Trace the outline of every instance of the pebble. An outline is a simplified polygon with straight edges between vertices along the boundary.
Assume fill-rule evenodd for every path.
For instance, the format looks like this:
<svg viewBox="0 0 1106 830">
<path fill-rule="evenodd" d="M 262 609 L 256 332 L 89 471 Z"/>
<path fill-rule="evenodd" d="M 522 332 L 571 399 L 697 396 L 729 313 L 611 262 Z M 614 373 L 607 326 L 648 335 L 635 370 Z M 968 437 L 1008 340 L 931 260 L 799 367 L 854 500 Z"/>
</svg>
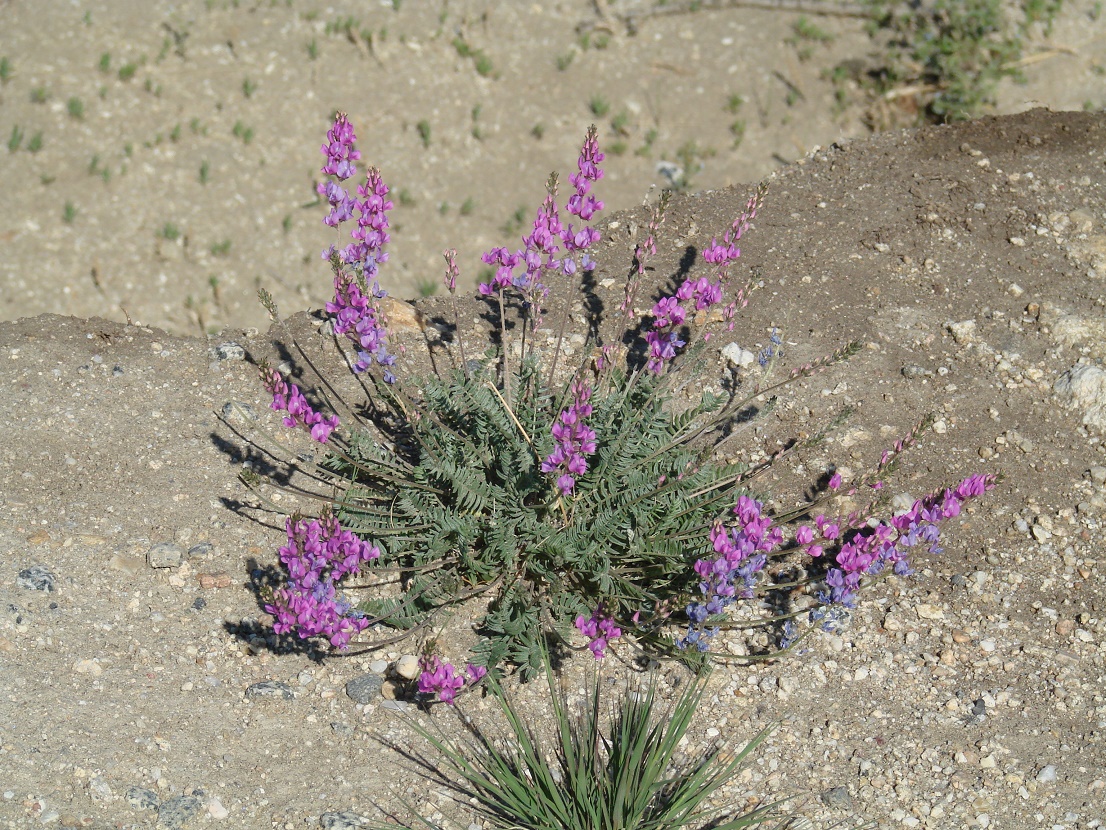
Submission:
<svg viewBox="0 0 1106 830">
<path fill-rule="evenodd" d="M 262 698 L 290 700 L 294 699 L 295 695 L 291 687 L 281 681 L 267 680 L 252 684 L 246 690 L 245 694 L 247 698 L 257 699 Z"/>
<path fill-rule="evenodd" d="M 354 728 L 346 724 L 339 722 L 331 722 L 330 727 L 336 734 L 342 737 L 349 737 L 353 735 L 355 731 Z"/>
<path fill-rule="evenodd" d="M 853 807 L 853 802 L 846 786 L 838 786 L 827 790 L 822 793 L 820 798 L 827 807 L 848 811 L 852 811 Z"/>
<path fill-rule="evenodd" d="M 209 542 L 202 542 L 188 548 L 186 557 L 190 560 L 210 557 L 214 549 L 214 545 Z"/>
<path fill-rule="evenodd" d="M 365 674 L 350 680 L 346 685 L 345 690 L 348 697 L 358 704 L 367 704 L 375 702 L 380 696 L 383 679 L 377 674 Z"/>
<path fill-rule="evenodd" d="M 1056 766 L 1052 764 L 1048 764 L 1041 768 L 1035 777 L 1035 782 L 1044 784 L 1053 783 L 1057 780 L 1057 771 Z"/>
<path fill-rule="evenodd" d="M 201 588 L 206 590 L 211 589 L 225 588 L 230 586 L 232 582 L 230 574 L 221 571 L 214 573 L 203 573 L 196 575 Z"/>
<path fill-rule="evenodd" d="M 380 694 L 385 700 L 392 701 L 399 699 L 403 696 L 403 691 L 402 684 L 395 681 L 390 680 L 382 682 L 380 689 Z"/>
<path fill-rule="evenodd" d="M 419 658 L 414 655 L 403 655 L 396 663 L 395 668 L 395 672 L 398 676 L 408 680 L 414 680 L 419 674 Z"/>
<path fill-rule="evenodd" d="M 940 620 L 944 619 L 944 612 L 940 607 L 930 604 L 922 603 L 915 606 L 915 612 L 919 618 L 929 620 Z"/>
<path fill-rule="evenodd" d="M 1059 398 L 1065 401 L 1069 407 L 1082 411 L 1082 421 L 1084 425 L 1106 432 L 1106 371 L 1087 364 L 1077 364 L 1062 375 L 1055 383 L 1054 390 Z"/>
<path fill-rule="evenodd" d="M 246 355 L 245 350 L 242 346 L 234 342 L 226 342 L 215 347 L 215 353 L 217 358 L 222 361 L 233 360 L 244 360 Z"/>
<path fill-rule="evenodd" d="M 143 570 L 146 564 L 144 560 L 139 558 L 116 553 L 111 556 L 108 561 L 108 567 L 112 570 L 121 571 L 133 576 Z"/>
<path fill-rule="evenodd" d="M 90 778 L 88 786 L 90 798 L 93 802 L 107 802 L 114 799 L 114 794 L 109 784 L 100 775 Z"/>
<path fill-rule="evenodd" d="M 176 567 L 180 565 L 183 559 L 184 553 L 178 545 L 171 543 L 160 543 L 151 547 L 147 554 L 147 562 L 150 567 L 159 569 Z"/>
<path fill-rule="evenodd" d="M 221 820 L 226 819 L 229 815 L 229 811 L 221 802 L 218 798 L 213 796 L 208 801 L 206 805 L 206 809 L 209 816 L 216 820 Z"/>
<path fill-rule="evenodd" d="M 45 592 L 52 592 L 56 590 L 56 576 L 44 565 L 34 565 L 26 569 L 19 571 L 16 582 L 19 587 L 29 590 Z"/>
<path fill-rule="evenodd" d="M 125 795 L 125 799 L 133 808 L 141 810 L 150 810 L 157 809 L 160 800 L 157 794 L 152 790 L 135 786 L 131 786 L 127 791 Z"/>
<path fill-rule="evenodd" d="M 372 824 L 371 819 L 363 815 L 349 811 L 327 812 L 322 814 L 319 819 L 320 826 L 326 830 L 346 830 L 368 826 Z"/>
<path fill-rule="evenodd" d="M 752 365 L 756 360 L 756 355 L 735 343 L 731 343 L 721 349 L 721 354 L 733 368 L 745 368 Z"/>
<path fill-rule="evenodd" d="M 369 665 L 369 670 L 377 674 L 383 675 L 387 670 L 389 665 L 388 661 L 381 659 L 372 661 Z"/>
<path fill-rule="evenodd" d="M 178 830 L 200 813 L 203 805 L 200 800 L 194 796 L 177 796 L 164 801 L 158 809 L 158 815 L 157 826 L 173 830 Z"/>
<path fill-rule="evenodd" d="M 238 401 L 230 401 L 225 403 L 221 410 L 221 415 L 226 421 L 231 422 L 256 421 L 257 417 L 252 406 L 246 402 Z"/>
<path fill-rule="evenodd" d="M 404 712 L 408 707 L 408 703 L 404 701 L 384 699 L 380 703 L 380 708 L 398 712 Z"/>
<path fill-rule="evenodd" d="M 99 677 L 103 672 L 100 662 L 97 658 L 87 658 L 76 661 L 73 666 L 73 670 L 79 674 L 86 674 L 92 677 Z"/>
</svg>

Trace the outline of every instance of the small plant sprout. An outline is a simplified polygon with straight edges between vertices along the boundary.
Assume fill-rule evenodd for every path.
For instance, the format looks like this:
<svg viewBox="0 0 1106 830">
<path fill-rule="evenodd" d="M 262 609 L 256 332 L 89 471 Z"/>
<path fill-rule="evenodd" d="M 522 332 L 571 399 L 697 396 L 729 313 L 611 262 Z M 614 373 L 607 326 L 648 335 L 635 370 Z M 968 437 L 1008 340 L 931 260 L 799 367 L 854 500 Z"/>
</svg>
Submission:
<svg viewBox="0 0 1106 830">
<path fill-rule="evenodd" d="M 159 236 L 168 241 L 177 241 L 180 237 L 180 231 L 178 227 L 171 222 L 166 222 L 159 231 Z"/>
<path fill-rule="evenodd" d="M 16 152 L 19 148 L 22 142 L 24 136 L 24 132 L 18 124 L 14 124 L 7 143 L 8 149 L 10 153 Z"/>
<path fill-rule="evenodd" d="M 67 201 L 64 206 L 62 217 L 63 222 L 70 225 L 75 219 L 78 212 L 76 207 L 71 202 Z"/>
<path fill-rule="evenodd" d="M 33 154 L 39 152 L 44 145 L 43 133 L 39 130 L 30 138 L 27 144 L 27 151 Z"/>
<path fill-rule="evenodd" d="M 208 183 L 210 175 L 210 165 L 207 160 L 203 160 L 200 165 L 198 177 L 199 183 L 204 186 Z"/>
<path fill-rule="evenodd" d="M 214 243 L 210 246 L 210 253 L 214 256 L 227 256 L 230 252 L 232 246 L 232 242 L 230 239 L 226 239 L 220 242 Z"/>
<path fill-rule="evenodd" d="M 309 59 L 313 61 L 318 59 L 319 51 L 316 39 L 313 38 L 306 46 L 306 49 Z"/>
<path fill-rule="evenodd" d="M 128 62 L 121 67 L 118 72 L 118 77 L 120 81 L 126 82 L 131 80 L 136 74 L 138 69 L 138 65 L 132 62 Z"/>
<path fill-rule="evenodd" d="M 45 103 L 50 97 L 48 90 L 44 87 L 35 87 L 30 94 L 30 99 L 32 103 L 41 104 Z"/>
<path fill-rule="evenodd" d="M 104 52 L 100 57 L 98 64 L 99 71 L 102 73 L 109 73 L 111 68 L 111 54 L 108 52 Z"/>
<path fill-rule="evenodd" d="M 182 132 L 182 127 L 180 123 L 177 123 L 169 133 L 169 140 L 174 143 L 176 143 L 180 140 Z"/>
<path fill-rule="evenodd" d="M 84 118 L 84 106 L 82 100 L 77 97 L 70 97 L 67 102 L 67 111 L 70 117 L 79 120 Z"/>
<path fill-rule="evenodd" d="M 429 149 L 431 138 L 431 128 L 430 123 L 426 120 L 420 120 L 416 125 L 416 130 L 424 149 Z"/>
<path fill-rule="evenodd" d="M 459 214 L 462 216 L 469 216 L 475 211 L 475 200 L 472 196 L 466 198 L 459 208 Z"/>
<path fill-rule="evenodd" d="M 656 274 L 658 235 L 672 199 L 667 191 L 651 207 L 629 265 L 599 265 L 603 203 L 595 191 L 604 174 L 596 127 L 589 127 L 568 181 L 552 174 L 524 235 L 486 252 L 476 304 L 492 325 L 491 342 L 471 343 L 473 310 L 456 296 L 461 270 L 454 250 L 445 251 L 444 279 L 454 324 L 441 333 L 445 354 L 431 373 L 415 378 L 392 338 L 379 272 L 389 264 L 391 189 L 374 166 L 351 188 L 361 157 L 352 123 L 339 112 L 325 139 L 318 195 L 328 209 L 323 224 L 349 236 L 322 252 L 332 271 L 334 298 L 325 304 L 336 346 L 370 398 L 340 419 L 329 407 L 335 386 L 323 377 L 304 387 L 265 365 L 260 376 L 285 424 L 325 446 L 325 458 L 311 469 L 321 510 L 287 518 L 287 544 L 279 550 L 285 580 L 264 603 L 278 633 L 327 638 L 333 647 L 382 642 L 381 625 L 411 637 L 464 604 L 478 638 L 465 671 L 426 651 L 419 692 L 448 701 L 508 666 L 528 680 L 548 670 L 548 649 L 640 661 L 670 658 L 699 669 L 713 657 L 750 660 L 779 658 L 817 632 L 843 627 L 860 597 L 890 574 L 906 577 L 917 559 L 939 553 L 941 534 L 967 503 L 995 486 L 995 477 L 979 473 L 916 499 L 908 508 L 890 514 L 882 492 L 885 480 L 929 421 L 922 420 L 868 469 L 845 480 L 832 467 L 812 482 L 797 504 L 773 511 L 762 483 L 775 464 L 818 443 L 846 412 L 754 464 L 738 462 L 730 443 L 786 389 L 857 354 L 858 342 L 783 371 L 783 337 L 772 329 L 752 368 L 721 391 L 702 391 L 717 349 L 716 330 L 732 330 L 758 284 L 739 264 L 742 240 L 761 211 L 768 188 L 760 185 L 731 223 L 701 243 L 698 260 L 669 278 Z M 474 765 L 497 764 L 492 780 L 504 797 L 478 786 L 471 792 L 495 819 L 526 827 L 605 827 L 596 814 L 617 804 L 630 828 L 654 814 L 682 826 L 718 781 L 704 766 L 658 790 L 681 732 L 650 721 L 651 691 L 643 708 L 625 704 L 626 731 L 599 742 L 595 723 L 585 721 L 581 740 L 561 728 L 565 753 L 603 744 L 607 762 L 561 768 L 566 786 L 532 787 L 545 766 L 510 767 L 505 755 L 447 755 L 468 786 Z M 567 349 L 572 302 L 552 312 L 548 296 L 589 285 L 601 267 L 626 274 L 621 303 L 593 323 L 585 349 Z M 352 577 L 386 571 L 405 574 L 398 593 L 378 593 Z M 685 792 L 687 812 L 667 813 L 673 802 L 658 792 Z M 271 509 L 257 474 L 246 470 L 241 477 Z M 660 765 L 637 780 L 642 753 Z M 691 715 L 698 692 L 675 710 Z M 277 319 L 271 296 L 261 292 L 262 305 Z M 660 287 L 644 298 L 644 277 Z M 685 151 L 688 166 L 704 150 Z M 554 801 L 567 812 L 545 812 Z"/>
<path fill-rule="evenodd" d="M 250 99 L 257 89 L 257 84 L 248 77 L 245 77 L 242 83 L 242 91 L 245 98 Z"/>
<path fill-rule="evenodd" d="M 14 68 L 12 63 L 7 56 L 0 57 L 0 84 L 5 84 L 10 80 L 14 73 Z"/>
<path fill-rule="evenodd" d="M 593 115 L 598 118 L 603 118 L 610 112 L 610 104 L 608 100 L 601 95 L 596 94 L 590 98 L 588 104 L 588 108 Z"/>
<path fill-rule="evenodd" d="M 254 134 L 253 128 L 246 126 L 241 120 L 237 120 L 233 126 L 232 130 L 232 134 L 243 142 L 243 144 L 249 145 L 252 141 Z"/>
</svg>

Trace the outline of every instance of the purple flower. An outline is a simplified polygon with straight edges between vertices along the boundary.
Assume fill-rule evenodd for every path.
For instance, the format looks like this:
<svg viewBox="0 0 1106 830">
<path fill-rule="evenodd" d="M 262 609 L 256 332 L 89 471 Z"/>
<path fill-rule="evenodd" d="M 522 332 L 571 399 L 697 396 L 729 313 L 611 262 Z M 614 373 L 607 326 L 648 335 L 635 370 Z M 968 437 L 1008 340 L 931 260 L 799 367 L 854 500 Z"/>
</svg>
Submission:
<svg viewBox="0 0 1106 830">
<path fill-rule="evenodd" d="M 572 385 L 573 402 L 558 415 L 558 419 L 551 428 L 551 433 L 556 442 L 554 449 L 541 463 L 541 472 L 548 474 L 560 474 L 556 480 L 556 486 L 563 496 L 573 492 L 577 478 L 588 471 L 587 456 L 595 453 L 597 446 L 597 435 L 584 421 L 592 414 L 593 407 L 588 402 L 592 393 L 591 386 L 579 378 Z"/>
<path fill-rule="evenodd" d="M 465 669 L 466 678 L 458 674 L 451 663 L 442 663 L 441 659 L 435 655 L 424 655 L 420 660 L 420 673 L 417 683 L 419 693 L 429 695 L 437 695 L 442 702 L 452 705 L 457 695 L 466 685 L 473 686 L 486 675 L 486 668 L 469 663 Z"/>
<path fill-rule="evenodd" d="M 589 639 L 588 647 L 592 652 L 596 660 L 602 659 L 605 655 L 605 650 L 610 641 L 620 637 L 622 632 L 612 619 L 604 614 L 602 604 L 600 604 L 593 613 L 590 618 L 586 618 L 582 615 L 578 615 L 575 621 L 575 627 Z"/>
<path fill-rule="evenodd" d="M 287 383 L 276 369 L 261 368 L 262 380 L 266 389 L 274 396 L 270 407 L 276 411 L 287 411 L 288 415 L 282 419 L 286 427 L 293 428 L 299 426 L 308 429 L 312 438 L 320 443 L 326 443 L 332 432 L 339 426 L 339 419 L 337 415 L 325 416 L 312 409 L 296 385 Z"/>
<path fill-rule="evenodd" d="M 513 253 L 502 247 L 493 248 L 482 256 L 484 263 L 497 266 L 493 281 L 479 284 L 480 293 L 486 296 L 512 288 L 521 294 L 524 302 L 534 313 L 535 327 L 540 326 L 542 302 L 549 292 L 542 279 L 544 272 L 569 276 L 576 273 L 578 265 L 574 256 L 600 240 L 600 232 L 588 225 L 578 227 L 562 224 L 556 199 L 557 192 L 556 177 L 552 176 L 548 184 L 547 195 L 537 213 L 530 233 L 522 239 L 523 247 Z M 590 194 L 591 185 L 604 176 L 598 165 L 605 157 L 598 149 L 596 129 L 592 126 L 587 133 L 578 161 L 579 172 L 570 177 L 575 193 L 567 200 L 566 211 L 587 223 L 603 208 L 603 203 Z M 584 252 L 578 264 L 591 271 L 596 264 Z M 564 256 L 558 257 L 563 248 Z M 520 265 L 524 270 L 516 272 Z"/>
<path fill-rule="evenodd" d="M 280 559 L 288 574 L 287 585 L 274 591 L 273 602 L 265 605 L 265 610 L 275 616 L 274 631 L 280 635 L 295 630 L 302 639 L 325 634 L 336 648 L 345 648 L 353 635 L 368 627 L 371 623 L 336 592 L 336 583 L 346 576 L 360 573 L 361 565 L 380 557 L 380 549 L 341 528 L 336 518 L 326 514 L 319 519 L 303 520 L 287 519 L 286 524 L 288 543 L 279 550 Z"/>
<path fill-rule="evenodd" d="M 356 139 L 352 126 L 344 113 L 338 112 L 333 127 L 327 132 L 327 143 L 322 145 L 321 152 L 327 157 L 327 161 L 320 171 L 327 175 L 333 175 L 342 180 L 349 178 L 356 171 L 353 163 L 361 158 L 360 152 L 352 147 Z"/>
<path fill-rule="evenodd" d="M 738 520 L 736 526 L 728 527 L 719 521 L 711 528 L 710 537 L 717 557 L 713 559 L 698 559 L 693 570 L 702 580 L 698 586 L 705 601 L 689 603 L 685 610 L 690 624 L 689 635 L 677 641 L 677 647 L 686 648 L 693 645 L 703 651 L 712 634 L 701 630 L 702 624 L 710 617 L 722 613 L 738 594 L 738 583 L 742 597 L 752 596 L 758 576 L 767 564 L 766 554 L 778 548 L 784 539 L 782 529 L 774 526 L 770 517 L 762 515 L 763 504 L 757 500 L 743 495 L 738 500 L 733 510 Z M 689 639 L 690 632 L 698 632 L 697 636 Z"/>
</svg>

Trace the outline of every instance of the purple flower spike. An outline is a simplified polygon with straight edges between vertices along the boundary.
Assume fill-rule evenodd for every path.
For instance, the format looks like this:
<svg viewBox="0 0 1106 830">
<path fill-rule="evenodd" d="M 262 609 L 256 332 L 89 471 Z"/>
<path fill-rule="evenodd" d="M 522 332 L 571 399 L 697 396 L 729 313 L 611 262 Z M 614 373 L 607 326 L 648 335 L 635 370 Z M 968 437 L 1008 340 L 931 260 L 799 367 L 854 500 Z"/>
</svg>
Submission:
<svg viewBox="0 0 1106 830">
<path fill-rule="evenodd" d="M 281 561 L 288 573 L 287 585 L 274 592 L 274 602 L 266 605 L 265 610 L 276 618 L 273 630 L 280 635 L 296 630 L 301 639 L 324 634 L 337 649 L 347 647 L 353 635 L 368 628 L 371 622 L 336 593 L 336 583 L 346 576 L 360 573 L 361 566 L 378 558 L 381 550 L 340 527 L 336 517 L 325 515 L 319 519 L 286 521 L 288 543 L 278 551 Z"/>
<path fill-rule="evenodd" d="M 339 112 L 333 126 L 327 133 L 327 143 L 322 145 L 321 152 L 327 157 L 327 161 L 321 169 L 324 174 L 336 176 L 339 180 L 344 180 L 352 176 L 355 171 L 353 163 L 361 158 L 360 152 L 352 147 L 356 139 L 352 125 L 348 120 L 346 114 Z"/>
<path fill-rule="evenodd" d="M 588 402 L 592 393 L 591 386 L 581 379 L 572 384 L 573 403 L 559 414 L 557 421 L 551 428 L 551 433 L 557 443 L 553 451 L 541 464 L 541 472 L 548 474 L 560 473 L 556 481 L 556 485 L 561 494 L 566 496 L 573 492 L 577 478 L 588 470 L 587 457 L 596 451 L 596 433 L 582 422 L 592 414 L 592 407 Z"/>
<path fill-rule="evenodd" d="M 479 682 L 487 673 L 486 668 L 469 663 L 465 668 L 465 678 L 458 674 L 451 663 L 442 663 L 441 659 L 435 655 L 424 655 L 420 660 L 420 673 L 417 686 L 419 693 L 427 695 L 437 695 L 442 702 L 452 705 L 458 693 L 467 686 L 472 686 Z"/>
<path fill-rule="evenodd" d="M 296 385 L 287 383 L 276 369 L 263 368 L 262 379 L 266 389 L 274 396 L 270 407 L 276 411 L 287 411 L 288 415 L 282 419 L 285 426 L 291 428 L 299 426 L 308 429 L 312 438 L 320 443 L 326 443 L 332 432 L 339 426 L 339 419 L 337 415 L 325 416 L 313 410 Z"/>
</svg>

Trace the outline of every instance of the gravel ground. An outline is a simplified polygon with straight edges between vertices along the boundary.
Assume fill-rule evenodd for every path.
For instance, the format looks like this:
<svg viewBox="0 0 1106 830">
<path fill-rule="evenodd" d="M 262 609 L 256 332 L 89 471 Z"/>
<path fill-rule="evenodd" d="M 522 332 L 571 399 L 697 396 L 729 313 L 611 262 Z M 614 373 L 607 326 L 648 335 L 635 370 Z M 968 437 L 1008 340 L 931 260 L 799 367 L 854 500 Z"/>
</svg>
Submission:
<svg viewBox="0 0 1106 830">
<path fill-rule="evenodd" d="M 895 492 L 916 496 L 975 472 L 1000 472 L 1002 481 L 948 528 L 945 554 L 918 562 L 915 578 L 889 580 L 866 597 L 846 630 L 815 639 L 807 652 L 771 665 L 719 665 L 685 751 L 716 740 L 741 742 L 775 719 L 782 724 L 723 797 L 734 806 L 794 795 L 795 828 L 870 821 L 879 828 L 1096 828 L 1106 822 L 1106 590 L 1098 535 L 1106 508 L 1102 307 L 1106 299 L 1106 118 L 1036 111 L 1019 116 L 879 137 L 814 153 L 773 178 L 767 203 L 743 246 L 742 267 L 755 268 L 763 284 L 730 340 L 755 351 L 777 326 L 785 337 L 785 364 L 799 364 L 855 337 L 866 345 L 855 360 L 795 387 L 745 451 L 751 461 L 844 403 L 858 413 L 830 442 L 794 460 L 765 486 L 784 497 L 831 463 L 859 473 L 926 411 L 937 417 L 892 483 Z M 274 564 L 283 518 L 251 508 L 236 475 L 244 462 L 273 464 L 256 448 L 274 441 L 293 453 L 310 450 L 269 412 L 251 360 L 277 355 L 272 342 L 291 333 L 313 359 L 332 362 L 315 316 L 298 315 L 268 334 L 230 329 L 206 340 L 111 321 L 43 316 L 0 325 L 4 466 L 0 478 L 0 827 L 343 827 L 409 801 L 422 815 L 465 829 L 473 816 L 384 744 L 420 747 L 404 716 L 459 734 L 459 723 L 445 706 L 422 713 L 405 701 L 399 659 L 419 651 L 417 642 L 342 657 L 274 639 L 255 593 L 257 569 Z M 742 209 L 748 187 L 678 198 L 664 226 L 648 298 L 691 256 Z M 644 213 L 605 216 L 598 297 L 613 306 Z M 425 365 L 427 332 L 446 307 L 431 298 L 410 315 L 401 372 Z M 462 660 L 472 636 L 460 614 L 436 637 L 444 655 Z M 543 687 L 510 685 L 510 692 L 535 724 L 544 724 Z M 562 682 L 575 701 L 594 665 L 581 657 L 566 665 Z M 492 702 L 469 695 L 461 706 L 480 723 L 495 723 Z M 599 682 L 613 688 L 628 682 L 619 661 L 606 663 Z M 669 665 L 661 673 L 662 697 L 672 697 L 685 675 Z"/>
</svg>

